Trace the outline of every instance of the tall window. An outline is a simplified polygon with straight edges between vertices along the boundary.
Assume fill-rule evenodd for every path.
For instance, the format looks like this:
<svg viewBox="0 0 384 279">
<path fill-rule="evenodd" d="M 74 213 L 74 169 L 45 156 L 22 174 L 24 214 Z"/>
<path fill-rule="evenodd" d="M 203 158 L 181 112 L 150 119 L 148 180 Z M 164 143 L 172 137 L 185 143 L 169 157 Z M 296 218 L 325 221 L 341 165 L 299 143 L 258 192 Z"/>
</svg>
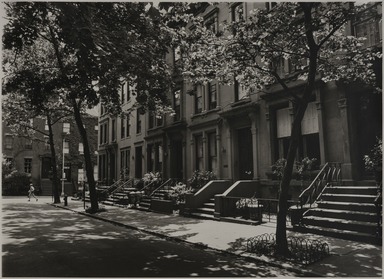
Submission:
<svg viewBox="0 0 384 279">
<path fill-rule="evenodd" d="M 63 147 L 63 153 L 68 154 L 69 152 L 69 141 L 65 139 L 64 138 Z"/>
<path fill-rule="evenodd" d="M 232 21 L 240 21 L 244 20 L 244 16 L 243 14 L 244 8 L 243 3 L 240 3 L 233 6 L 232 5 L 231 13 Z"/>
<path fill-rule="evenodd" d="M 100 124 L 100 129 L 99 133 L 100 137 L 100 144 L 104 144 L 108 142 L 108 122 L 106 121 Z"/>
<path fill-rule="evenodd" d="M 175 113 L 174 120 L 177 121 L 181 119 L 181 99 L 180 101 L 181 95 L 181 90 L 176 90 L 173 95 L 174 101 L 174 109 Z"/>
<path fill-rule="evenodd" d="M 125 134 L 126 130 L 125 124 L 126 122 L 124 117 L 121 117 L 121 125 L 120 129 L 121 135 L 121 139 L 125 138 Z"/>
<path fill-rule="evenodd" d="M 130 117 L 128 114 L 126 117 L 126 137 L 129 137 L 130 135 L 130 125 L 131 127 L 130 122 Z"/>
<path fill-rule="evenodd" d="M 63 132 L 67 134 L 70 134 L 70 123 L 63 123 Z"/>
<path fill-rule="evenodd" d="M 84 148 L 83 143 L 79 143 L 79 147 L 78 148 L 79 154 L 84 154 Z"/>
<path fill-rule="evenodd" d="M 11 136 L 6 136 L 5 139 L 5 149 L 12 149 L 13 147 L 13 137 Z"/>
<path fill-rule="evenodd" d="M 195 114 L 201 113 L 203 109 L 203 97 L 202 92 L 203 88 L 201 87 L 199 88 L 197 88 L 195 96 Z"/>
<path fill-rule="evenodd" d="M 121 103 L 124 104 L 125 102 L 125 84 L 124 82 L 121 86 Z"/>
<path fill-rule="evenodd" d="M 209 103 L 208 105 L 210 110 L 213 109 L 215 109 L 217 106 L 217 94 L 216 83 L 214 82 L 210 82 L 208 85 L 208 97 Z"/>
<path fill-rule="evenodd" d="M 217 165 L 217 152 L 216 137 L 216 133 L 211 133 L 209 134 L 208 135 L 208 170 L 211 171 L 216 171 Z"/>
<path fill-rule="evenodd" d="M 136 132 L 137 134 L 141 133 L 142 128 L 141 115 L 139 109 L 137 109 L 136 112 Z"/>
<path fill-rule="evenodd" d="M 32 169 L 32 158 L 24 158 L 24 172 L 27 173 L 31 173 Z"/>
<path fill-rule="evenodd" d="M 116 120 L 114 119 L 113 118 L 111 123 L 112 127 L 112 136 L 111 134 L 112 138 L 112 141 L 115 141 L 116 139 Z"/>
<path fill-rule="evenodd" d="M 205 25 L 207 28 L 207 29 L 211 31 L 215 34 L 219 33 L 218 32 L 218 21 L 217 14 L 216 12 L 212 14 L 205 18 Z"/>
<path fill-rule="evenodd" d="M 282 158 L 286 158 L 288 150 L 289 144 L 289 138 L 291 134 L 291 119 L 290 112 L 289 108 L 284 108 L 276 111 L 277 136 L 277 142 L 278 150 L 277 158 L 274 159 L 277 159 Z"/>
<path fill-rule="evenodd" d="M 367 40 L 363 41 L 364 47 L 371 47 L 380 44 L 382 31 L 381 29 L 382 19 L 381 14 L 378 13 L 378 7 L 381 11 L 381 5 L 378 1 L 378 3 L 374 3 L 368 4 L 368 8 L 367 8 L 356 16 L 356 18 L 354 21 L 354 32 L 356 37 L 365 37 Z"/>
<path fill-rule="evenodd" d="M 248 98 L 248 95 L 244 87 L 237 81 L 235 81 L 235 101 L 237 101 L 242 100 Z"/>
<path fill-rule="evenodd" d="M 120 165 L 121 175 L 123 175 L 126 177 L 128 177 L 130 173 L 129 158 L 130 160 L 130 149 L 128 148 L 124 148 L 126 149 L 121 149 L 120 154 Z"/>
<path fill-rule="evenodd" d="M 50 148 L 50 141 L 48 136 L 44 136 L 44 146 L 45 150 L 49 150 Z"/>
<path fill-rule="evenodd" d="M 203 149 L 203 139 L 202 135 L 196 135 L 195 138 L 195 150 L 196 166 L 196 170 L 202 170 L 204 169 L 203 160 L 204 162 Z"/>
</svg>

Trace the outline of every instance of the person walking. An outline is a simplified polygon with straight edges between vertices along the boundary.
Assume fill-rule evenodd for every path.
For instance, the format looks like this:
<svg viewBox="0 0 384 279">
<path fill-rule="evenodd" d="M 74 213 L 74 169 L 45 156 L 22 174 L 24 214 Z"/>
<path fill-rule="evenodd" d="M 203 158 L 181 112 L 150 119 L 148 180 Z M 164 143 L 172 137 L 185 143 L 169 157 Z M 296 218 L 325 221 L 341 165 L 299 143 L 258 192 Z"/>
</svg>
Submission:
<svg viewBox="0 0 384 279">
<path fill-rule="evenodd" d="M 32 183 L 31 182 L 30 187 L 28 193 L 29 193 L 28 196 L 28 201 L 30 201 L 31 196 L 35 198 L 37 202 L 38 200 L 39 199 L 35 196 L 34 191 L 35 189 Z"/>
</svg>

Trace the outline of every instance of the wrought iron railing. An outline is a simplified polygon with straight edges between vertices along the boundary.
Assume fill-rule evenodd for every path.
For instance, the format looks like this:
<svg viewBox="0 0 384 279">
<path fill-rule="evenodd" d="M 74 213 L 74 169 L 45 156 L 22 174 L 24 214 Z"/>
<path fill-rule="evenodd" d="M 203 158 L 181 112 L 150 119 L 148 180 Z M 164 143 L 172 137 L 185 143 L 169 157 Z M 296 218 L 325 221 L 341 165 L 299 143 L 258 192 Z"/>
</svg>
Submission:
<svg viewBox="0 0 384 279">
<path fill-rule="evenodd" d="M 378 186 L 376 198 L 375 198 L 374 202 L 376 210 L 377 222 L 376 236 L 378 237 L 382 237 L 382 181 Z"/>
<path fill-rule="evenodd" d="M 327 162 L 323 167 L 315 178 L 309 186 L 300 194 L 299 199 L 299 204 L 301 208 L 306 204 L 310 207 L 316 202 L 324 191 L 328 186 L 341 185 L 342 181 L 341 170 L 341 163 L 335 162 Z"/>
<path fill-rule="evenodd" d="M 161 184 L 161 179 L 157 180 L 154 180 L 145 185 L 141 190 L 142 191 L 143 191 L 145 196 L 150 196 L 154 190 L 154 187 L 155 189 L 156 185 Z"/>
<path fill-rule="evenodd" d="M 149 196 L 150 197 L 152 197 L 156 192 L 160 192 L 159 191 L 172 186 L 175 186 L 177 182 L 177 179 L 171 178 L 170 178 L 164 182 L 158 187 L 153 191 L 152 192 Z M 166 190 L 168 190 L 167 188 Z"/>
</svg>

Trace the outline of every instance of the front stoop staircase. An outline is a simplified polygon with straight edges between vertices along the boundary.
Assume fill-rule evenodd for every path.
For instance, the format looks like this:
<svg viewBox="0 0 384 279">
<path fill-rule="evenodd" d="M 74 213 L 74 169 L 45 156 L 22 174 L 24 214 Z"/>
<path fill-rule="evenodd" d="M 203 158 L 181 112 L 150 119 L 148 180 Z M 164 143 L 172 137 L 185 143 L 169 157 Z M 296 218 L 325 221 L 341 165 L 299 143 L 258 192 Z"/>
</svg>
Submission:
<svg viewBox="0 0 384 279">
<path fill-rule="evenodd" d="M 381 233 L 382 227 L 382 205 L 380 188 L 372 181 L 359 182 L 359 185 L 348 185 L 334 186 L 330 183 L 324 188 L 316 200 L 311 206 L 303 215 L 300 226 L 294 226 L 294 230 L 329 236 L 368 243 L 381 245 L 382 241 L 382 237 Z"/>
<path fill-rule="evenodd" d="M 214 219 L 215 203 L 214 196 L 207 201 L 199 208 L 197 208 L 192 212 L 190 214 L 191 217 L 193 217 L 205 219 Z"/>
</svg>

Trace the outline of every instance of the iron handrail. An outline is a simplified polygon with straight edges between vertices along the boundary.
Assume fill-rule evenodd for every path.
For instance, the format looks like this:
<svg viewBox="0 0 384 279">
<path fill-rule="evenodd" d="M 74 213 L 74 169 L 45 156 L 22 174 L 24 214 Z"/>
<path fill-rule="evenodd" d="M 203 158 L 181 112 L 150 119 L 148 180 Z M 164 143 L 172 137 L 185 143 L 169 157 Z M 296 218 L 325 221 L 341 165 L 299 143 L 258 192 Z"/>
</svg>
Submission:
<svg viewBox="0 0 384 279">
<path fill-rule="evenodd" d="M 154 186 L 152 185 L 156 183 L 160 181 L 159 180 L 154 180 L 152 181 L 146 185 L 140 190 L 145 192 L 148 188 L 149 190 L 151 186 Z"/>
<path fill-rule="evenodd" d="M 309 204 L 310 206 L 318 200 L 324 191 L 327 187 L 332 185 L 341 183 L 341 163 L 336 162 L 332 163 L 327 162 L 320 171 L 315 178 L 307 188 L 303 190 L 299 196 L 299 200 L 301 208 L 302 208 L 304 204 Z M 308 194 L 308 198 L 304 203 L 304 197 Z"/>
<path fill-rule="evenodd" d="M 381 237 L 382 233 L 381 227 L 382 221 L 382 212 L 381 208 L 382 204 L 382 183 L 381 183 L 378 185 L 377 194 L 374 201 L 374 202 L 376 210 L 377 224 L 376 235 L 379 237 Z"/>
<path fill-rule="evenodd" d="M 105 189 L 102 191 L 101 192 L 102 194 L 109 193 L 111 189 L 115 188 L 113 187 L 118 187 L 120 182 L 121 182 L 121 179 L 120 179 L 116 181 L 110 186 L 106 189 Z"/>
<path fill-rule="evenodd" d="M 134 179 L 128 179 L 127 181 L 123 181 L 123 183 L 122 183 L 116 187 L 113 191 L 111 191 L 110 195 L 112 195 L 116 192 L 122 188 L 123 188 L 127 185 L 131 185 L 133 180 Z"/>
<path fill-rule="evenodd" d="M 149 196 L 150 198 L 153 194 L 154 196 L 154 193 L 161 189 L 163 187 L 167 184 L 169 184 L 167 183 L 173 179 L 170 178 L 163 183 L 150 194 Z"/>
</svg>

